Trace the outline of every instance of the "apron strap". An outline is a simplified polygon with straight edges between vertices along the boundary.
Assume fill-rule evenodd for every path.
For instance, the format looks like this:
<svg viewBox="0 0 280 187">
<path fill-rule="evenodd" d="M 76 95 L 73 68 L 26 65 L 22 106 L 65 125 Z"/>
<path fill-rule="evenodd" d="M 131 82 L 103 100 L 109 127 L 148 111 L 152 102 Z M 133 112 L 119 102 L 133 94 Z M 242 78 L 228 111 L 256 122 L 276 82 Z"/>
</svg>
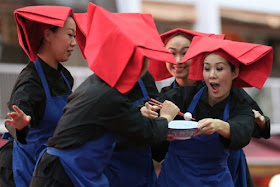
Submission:
<svg viewBox="0 0 280 187">
<path fill-rule="evenodd" d="M 35 64 L 34 62 L 37 71 L 41 80 L 45 93 L 47 98 L 50 98 L 51 96 L 47 82 L 46 78 L 41 66 L 38 58 L 36 58 Z"/>
<path fill-rule="evenodd" d="M 146 100 L 150 100 L 150 98 L 148 94 L 147 90 L 142 79 L 139 79 L 138 82 L 139 85 L 142 93 L 144 97 L 141 99 L 137 100 L 131 103 L 134 105 L 135 105 L 142 102 Z"/>
<path fill-rule="evenodd" d="M 223 121 L 227 121 L 229 118 L 229 112 L 231 99 L 231 95 L 229 95 L 228 99 L 227 97 L 227 102 L 225 107 L 223 117 Z"/>
<path fill-rule="evenodd" d="M 194 109 L 195 109 L 198 102 L 205 88 L 205 86 L 203 86 L 196 94 L 193 99 L 189 107 L 188 108 L 187 112 L 193 113 Z"/>
<path fill-rule="evenodd" d="M 62 71 L 60 72 L 67 86 L 71 92 L 72 94 L 72 90 L 69 82 Z"/>
<path fill-rule="evenodd" d="M 172 88 L 177 88 L 176 81 L 175 79 L 174 82 L 172 84 Z"/>
<path fill-rule="evenodd" d="M 203 86 L 196 94 L 193 99 L 187 111 L 191 113 L 193 113 L 194 109 L 195 109 L 200 98 L 205 88 L 205 86 Z M 226 121 L 229 119 L 229 112 L 231 99 L 231 95 L 229 95 L 228 99 L 227 97 L 227 101 L 224 111 L 223 116 L 223 120 Z"/>
</svg>

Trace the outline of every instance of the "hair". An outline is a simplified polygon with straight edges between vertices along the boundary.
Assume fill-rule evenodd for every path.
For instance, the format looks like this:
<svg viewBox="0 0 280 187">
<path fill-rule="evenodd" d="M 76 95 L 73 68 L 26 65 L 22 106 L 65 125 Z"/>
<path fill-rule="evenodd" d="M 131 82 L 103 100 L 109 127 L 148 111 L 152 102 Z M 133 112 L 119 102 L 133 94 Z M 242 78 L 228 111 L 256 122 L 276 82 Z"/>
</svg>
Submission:
<svg viewBox="0 0 280 187">
<path fill-rule="evenodd" d="M 55 26 L 49 29 L 54 33 L 58 30 L 59 27 L 57 26 Z"/>
<path fill-rule="evenodd" d="M 227 60 L 226 60 L 230 66 L 232 72 L 235 72 L 235 66 Z"/>
<path fill-rule="evenodd" d="M 222 55 L 218 53 L 213 52 L 213 54 L 219 55 L 220 56 L 224 58 L 229 65 L 231 69 L 232 72 L 235 72 L 236 67 L 235 67 L 233 63 L 232 63 L 226 58 Z M 212 53 L 207 53 L 204 59 L 210 54 Z"/>
</svg>

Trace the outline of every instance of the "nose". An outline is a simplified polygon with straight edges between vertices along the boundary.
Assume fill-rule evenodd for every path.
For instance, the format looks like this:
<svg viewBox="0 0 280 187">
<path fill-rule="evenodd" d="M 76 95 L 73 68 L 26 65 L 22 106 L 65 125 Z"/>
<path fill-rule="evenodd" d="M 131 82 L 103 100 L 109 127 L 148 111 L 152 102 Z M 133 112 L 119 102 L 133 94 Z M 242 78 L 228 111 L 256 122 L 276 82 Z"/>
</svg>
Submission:
<svg viewBox="0 0 280 187">
<path fill-rule="evenodd" d="M 212 78 L 216 77 L 216 74 L 215 69 L 211 69 L 209 73 L 209 77 Z"/>
<path fill-rule="evenodd" d="M 176 55 L 175 58 L 176 62 L 180 62 L 182 60 L 183 56 L 181 55 Z"/>
<path fill-rule="evenodd" d="M 71 46 L 73 46 L 73 47 L 77 45 L 76 39 L 74 37 L 71 42 Z"/>
</svg>

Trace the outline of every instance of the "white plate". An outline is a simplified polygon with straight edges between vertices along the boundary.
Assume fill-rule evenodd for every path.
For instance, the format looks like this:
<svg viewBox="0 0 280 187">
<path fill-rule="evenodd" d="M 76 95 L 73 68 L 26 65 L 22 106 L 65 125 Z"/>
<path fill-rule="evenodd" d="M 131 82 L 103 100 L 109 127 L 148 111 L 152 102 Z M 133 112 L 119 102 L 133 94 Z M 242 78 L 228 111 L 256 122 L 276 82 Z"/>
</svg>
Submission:
<svg viewBox="0 0 280 187">
<path fill-rule="evenodd" d="M 197 124 L 199 124 L 195 121 L 191 121 L 181 120 L 175 120 L 171 121 L 168 125 L 168 128 L 173 129 L 190 129 L 197 128 Z"/>
<path fill-rule="evenodd" d="M 174 139 L 179 140 L 183 140 L 190 139 L 193 134 L 197 131 L 197 125 L 198 123 L 194 121 L 178 120 L 173 120 L 175 121 L 171 121 L 168 125 L 168 134 L 169 134 L 173 135 Z"/>
</svg>

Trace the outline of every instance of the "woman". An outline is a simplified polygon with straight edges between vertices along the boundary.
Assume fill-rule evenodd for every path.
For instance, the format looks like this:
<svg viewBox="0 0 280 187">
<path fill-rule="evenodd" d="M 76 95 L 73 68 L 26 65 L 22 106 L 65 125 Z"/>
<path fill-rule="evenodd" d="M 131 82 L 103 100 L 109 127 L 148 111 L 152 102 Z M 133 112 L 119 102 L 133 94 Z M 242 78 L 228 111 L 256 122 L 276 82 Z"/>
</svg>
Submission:
<svg viewBox="0 0 280 187">
<path fill-rule="evenodd" d="M 203 33 L 198 33 L 194 31 L 187 30 L 181 29 L 175 29 L 161 35 L 162 40 L 167 48 L 172 52 L 177 62 L 182 62 L 176 65 L 166 63 L 166 68 L 159 62 L 155 63 L 150 66 L 150 70 L 153 74 L 156 80 L 161 80 L 168 77 L 173 76 L 176 80 L 169 86 L 165 87 L 161 89 L 161 94 L 165 93 L 171 89 L 176 87 L 189 86 L 194 86 L 200 88 L 204 84 L 200 81 L 196 81 L 188 79 L 190 61 L 183 63 L 185 55 L 193 37 L 194 36 L 202 36 Z M 235 182 L 235 187 L 244 186 L 254 186 L 249 172 L 244 153 L 241 149 L 240 151 L 231 151 L 228 163 L 230 168 L 231 173 Z M 233 92 L 240 96 L 243 100 L 252 106 L 256 119 L 256 123 L 254 129 L 253 137 L 258 138 L 263 138 L 268 139 L 270 136 L 270 121 L 268 117 L 264 116 L 261 110 L 255 101 L 241 88 L 233 88 Z M 166 152 L 168 151 L 168 142 L 164 143 L 166 144 L 161 145 L 153 146 L 153 158 L 159 161 L 163 160 Z M 224 35 L 210 35 L 209 33 L 209 37 L 215 37 L 223 39 Z M 158 70 L 165 73 L 160 74 Z"/>
<path fill-rule="evenodd" d="M 198 88 L 204 84 L 200 81 L 195 81 L 188 78 L 190 63 L 190 61 L 184 61 L 182 60 L 188 50 L 192 40 L 193 36 L 205 36 L 219 38 L 223 39 L 226 35 L 219 35 L 197 32 L 198 31 L 187 30 L 178 28 L 171 30 L 160 35 L 162 41 L 167 49 L 173 54 L 175 59 L 177 63 L 175 64 L 170 63 L 166 62 L 165 63 L 158 61 L 152 61 L 149 70 L 157 82 L 174 76 L 175 79 L 170 85 L 162 88 L 160 92 L 161 95 L 167 92 L 173 88 L 187 86 L 194 86 Z M 162 144 L 158 145 L 152 145 L 152 151 L 153 159 L 160 163 L 163 160 L 168 149 L 169 142 L 167 141 Z"/>
<path fill-rule="evenodd" d="M 205 79 L 206 87 L 201 88 L 198 93 L 194 87 L 185 87 L 172 90 L 161 98 L 170 100 L 177 104 L 182 111 L 188 111 L 192 113 L 194 118 L 199 120 L 198 125 L 199 130 L 194 137 L 189 140 L 171 142 L 168 153 L 165 158 L 158 182 L 159 186 L 219 186 L 234 186 L 230 172 L 227 166 L 227 159 L 229 155 L 228 149 L 239 149 L 248 144 L 253 131 L 254 117 L 250 106 L 231 90 L 232 85 L 237 86 L 254 86 L 260 89 L 269 74 L 272 62 L 272 51 L 271 47 L 215 39 L 207 37 L 200 38 L 195 37 L 187 54 L 187 58 L 192 60 L 189 79 L 200 80 Z M 262 68 L 262 72 L 257 79 L 248 78 L 247 75 L 258 75 L 257 73 Z M 239 51 L 234 51 L 231 49 L 239 49 Z M 203 72 L 201 68 L 203 65 Z"/>
<path fill-rule="evenodd" d="M 172 84 L 161 89 L 161 93 L 165 93 L 171 89 L 180 86 L 192 86 L 195 84 L 199 84 L 202 82 L 197 82 L 189 79 L 188 77 L 189 71 L 190 61 L 183 61 L 183 58 L 187 52 L 191 43 L 193 36 L 205 36 L 218 38 L 223 39 L 226 35 L 218 35 L 198 32 L 190 30 L 180 29 L 182 28 L 176 28 L 160 35 L 163 42 L 165 46 L 174 56 L 177 64 L 173 64 L 166 62 L 165 65 L 161 62 L 157 61 L 153 61 L 150 66 L 149 70 L 154 77 L 156 81 L 160 81 L 172 77 L 176 78 Z"/>
<path fill-rule="evenodd" d="M 72 93 L 71 89 L 73 85 L 73 79 L 69 71 L 62 66 L 60 62 L 64 62 L 68 60 L 76 44 L 75 35 L 76 37 L 76 27 L 71 8 L 67 7 L 53 6 L 32 6 L 15 10 L 15 16 L 18 32 L 19 43 L 30 59 L 30 63 L 20 73 L 15 85 L 8 105 L 10 110 L 15 110 L 7 114 L 11 118 L 5 120 L 5 124 L 15 140 L 9 142 L 4 151 L 7 156 L 2 155 L 9 164 L 13 169 L 14 181 L 16 186 L 29 186 L 37 159 L 41 150 L 43 150 L 47 143 L 47 139 L 52 136 L 58 121 L 62 114 L 63 107 L 65 106 L 67 97 Z M 1 185 L 3 184 L 6 179 L 1 179 Z M 58 12 L 54 16 L 53 12 Z M 8 158 L 12 156 L 12 160 Z"/>
<path fill-rule="evenodd" d="M 109 186 L 108 178 L 104 175 L 104 170 L 110 160 L 118 136 L 122 136 L 139 144 L 145 145 L 157 142 L 161 142 L 167 138 L 167 128 L 168 122 L 174 118 L 178 112 L 178 107 L 170 102 L 166 101 L 161 111 L 161 118 L 154 120 L 143 117 L 138 107 L 134 106 L 126 95 L 146 72 L 148 68 L 148 62 L 146 57 L 160 59 L 172 59 L 172 55 L 162 46 L 154 24 L 150 15 L 134 14 L 113 14 L 108 12 L 102 8 L 90 3 L 88 7 L 86 45 L 82 44 L 84 50 L 84 54 L 87 59 L 90 68 L 94 71 L 94 75 L 87 78 L 75 91 L 69 98 L 63 114 L 60 120 L 53 136 L 49 139 L 47 151 L 43 155 L 35 170 L 31 186 Z M 63 177 L 63 181 L 58 180 Z"/>
<path fill-rule="evenodd" d="M 156 181 L 156 176 L 153 165 L 151 155 L 150 146 L 146 145 L 140 145 L 126 138 L 122 137 L 118 137 L 117 139 L 115 148 L 109 163 L 104 170 L 104 173 L 108 179 L 111 187 L 116 186 L 154 186 Z M 148 71 L 142 78 L 138 80 L 134 87 L 127 93 L 125 94 L 129 99 L 133 105 L 136 105 L 143 102 L 147 101 L 151 98 L 156 98 L 159 94 L 155 85 L 155 82 L 151 74 Z M 86 33 L 87 27 L 87 13 L 76 13 L 75 16 L 78 21 L 78 25 L 82 27 L 85 34 Z M 78 39 L 78 41 L 83 41 L 83 39 Z M 83 47 L 81 44 L 81 50 Z"/>
</svg>

